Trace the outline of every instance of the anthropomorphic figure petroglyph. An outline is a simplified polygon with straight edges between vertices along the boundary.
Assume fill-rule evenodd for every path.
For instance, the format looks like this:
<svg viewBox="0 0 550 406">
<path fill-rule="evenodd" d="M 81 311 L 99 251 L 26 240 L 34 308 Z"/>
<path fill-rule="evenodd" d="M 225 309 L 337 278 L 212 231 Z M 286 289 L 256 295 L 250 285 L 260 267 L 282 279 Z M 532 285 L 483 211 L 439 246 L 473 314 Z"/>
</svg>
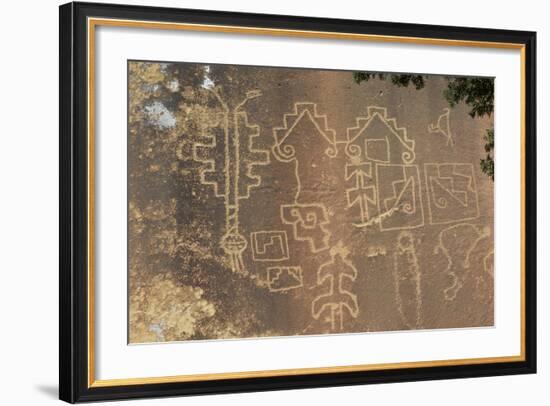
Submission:
<svg viewBox="0 0 550 406">
<path fill-rule="evenodd" d="M 312 303 L 312 315 L 314 319 L 320 319 L 327 320 L 330 324 L 332 330 L 339 329 L 341 332 L 344 328 L 344 320 L 347 315 L 352 318 L 356 318 L 359 312 L 357 297 L 352 291 L 352 285 L 357 277 L 357 271 L 351 262 L 348 258 L 348 251 L 341 243 L 330 250 L 331 260 L 321 265 L 317 274 L 317 282 L 321 287 L 324 292 L 315 298 Z"/>
<path fill-rule="evenodd" d="M 480 242 L 490 236 L 490 231 L 487 227 L 481 228 L 471 224 L 464 223 L 454 225 L 444 229 L 439 233 L 437 245 L 434 249 L 434 254 L 442 253 L 447 259 L 447 266 L 443 271 L 449 276 L 450 282 L 444 290 L 444 296 L 446 300 L 451 301 L 455 299 L 458 293 L 462 288 L 466 279 L 476 267 L 483 267 L 484 263 L 476 263 L 472 262 L 472 254 Z"/>
<path fill-rule="evenodd" d="M 446 140 L 446 146 L 454 146 L 455 142 L 452 135 L 450 125 L 450 108 L 443 108 L 444 113 L 439 116 L 437 123 L 428 125 L 428 131 L 431 133 L 439 134 L 443 136 Z"/>
<path fill-rule="evenodd" d="M 358 210 L 359 220 L 356 224 L 363 224 L 368 222 L 378 211 L 378 204 L 375 177 L 375 167 L 372 162 L 365 162 L 357 164 L 347 164 L 345 170 L 345 180 L 352 185 L 346 190 L 347 204 L 349 208 Z"/>
<path fill-rule="evenodd" d="M 396 300 L 398 310 L 403 322 L 408 328 L 413 329 L 422 327 L 422 295 L 421 272 L 416 251 L 414 236 L 411 231 L 401 231 L 398 236 L 396 250 L 394 254 L 394 266 L 393 270 Z"/>
</svg>

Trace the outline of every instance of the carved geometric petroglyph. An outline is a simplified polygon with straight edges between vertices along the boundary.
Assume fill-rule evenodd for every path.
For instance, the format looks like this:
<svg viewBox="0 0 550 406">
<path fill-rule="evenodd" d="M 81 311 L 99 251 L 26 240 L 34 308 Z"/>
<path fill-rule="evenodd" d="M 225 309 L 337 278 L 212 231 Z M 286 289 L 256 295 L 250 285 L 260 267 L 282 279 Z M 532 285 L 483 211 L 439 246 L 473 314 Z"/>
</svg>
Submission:
<svg viewBox="0 0 550 406">
<path fill-rule="evenodd" d="M 345 151 L 351 162 L 345 166 L 345 180 L 354 186 L 346 190 L 348 207 L 354 207 L 359 210 L 360 221 L 352 224 L 356 227 L 367 227 L 378 223 L 382 231 L 391 230 L 410 229 L 424 225 L 424 219 L 418 166 L 408 165 L 415 160 L 415 141 L 408 138 L 406 128 L 398 128 L 395 118 L 388 117 L 386 108 L 371 106 L 367 108 L 367 116 L 356 118 L 357 127 L 347 128 L 347 140 Z"/>
<path fill-rule="evenodd" d="M 302 205 L 300 204 L 291 204 L 289 205 L 281 205 L 281 219 L 284 224 L 293 225 L 293 236 L 295 240 L 308 242 L 312 253 L 316 253 L 329 248 L 329 244 L 331 233 L 325 228 L 329 224 L 327 208 L 321 204 Z"/>
<path fill-rule="evenodd" d="M 473 164 L 467 163 L 426 163 L 424 167 L 428 195 L 429 207 L 430 224 L 446 224 L 476 219 L 479 215 L 478 194 L 475 180 Z"/>
<path fill-rule="evenodd" d="M 311 251 L 315 253 L 329 248 L 330 233 L 325 227 L 329 222 L 327 209 L 324 204 L 318 201 L 318 189 L 311 193 L 304 194 L 302 188 L 304 184 L 322 185 L 324 176 L 320 169 L 327 167 L 327 160 L 335 157 L 337 153 L 334 130 L 328 128 L 326 116 L 317 114 L 317 107 L 315 103 L 294 103 L 294 111 L 289 114 L 285 114 L 283 118 L 284 126 L 273 129 L 275 143 L 272 149 L 274 156 L 281 162 L 294 162 L 294 166 L 297 186 L 293 204 L 281 205 L 280 211 L 283 224 L 289 224 L 293 226 L 293 235 L 296 240 L 309 242 Z M 306 160 L 308 164 L 299 164 Z"/>
<path fill-rule="evenodd" d="M 336 153 L 335 148 L 335 134 L 334 130 L 328 128 L 327 119 L 327 115 L 318 115 L 316 103 L 306 102 L 298 102 L 294 104 L 294 112 L 283 116 L 284 126 L 275 128 L 273 130 L 275 141 L 273 148 L 274 155 L 283 162 L 289 162 L 297 158 L 296 146 L 306 141 L 316 143 L 323 141 L 328 146 L 325 152 L 328 156 L 332 156 Z M 314 130 L 310 133 L 304 133 L 309 137 L 302 137 L 301 129 Z M 300 138 L 309 138 L 305 139 L 300 140 Z"/>
<path fill-rule="evenodd" d="M 248 115 L 242 109 L 249 100 L 261 96 L 261 92 L 257 90 L 247 92 L 245 99 L 235 106 L 228 106 L 221 96 L 216 88 L 208 88 L 218 101 L 223 111 L 220 115 L 220 127 L 212 130 L 213 134 L 208 136 L 206 142 L 196 143 L 193 147 L 193 160 L 204 164 L 200 170 L 201 183 L 212 186 L 216 197 L 223 198 L 226 213 L 225 233 L 219 244 L 230 258 L 232 269 L 236 272 L 245 272 L 242 254 L 248 243 L 239 230 L 239 212 L 240 200 L 249 198 L 251 188 L 259 186 L 261 182 L 260 177 L 253 172 L 257 165 L 267 165 L 270 161 L 268 151 L 255 148 L 254 143 L 259 134 L 259 127 L 248 123 Z"/>
<path fill-rule="evenodd" d="M 451 282 L 444 290 L 444 296 L 447 301 L 451 301 L 455 299 L 458 292 L 462 289 L 465 279 L 472 270 L 472 266 L 481 265 L 471 263 L 471 254 L 481 240 L 490 236 L 490 229 L 486 227 L 481 228 L 471 224 L 461 223 L 446 228 L 441 231 L 438 236 L 438 242 L 434 249 L 434 254 L 442 253 L 446 257 L 448 262 L 444 272 L 451 278 Z M 482 266 L 486 267 L 485 262 Z"/>
<path fill-rule="evenodd" d="M 393 272 L 395 288 L 395 297 L 399 313 L 404 324 L 410 329 L 420 328 L 422 324 L 422 301 L 421 278 L 421 273 L 418 261 L 413 235 L 410 231 L 401 231 L 397 239 L 397 247 L 394 256 L 394 263 Z"/>
<path fill-rule="evenodd" d="M 302 287 L 303 287 L 303 278 L 301 266 L 276 266 L 267 268 L 267 275 L 268 287 L 271 292 L 284 292 Z"/>
<path fill-rule="evenodd" d="M 344 328 L 345 309 L 351 318 L 357 318 L 359 311 L 357 296 L 351 292 L 351 286 L 356 279 L 357 275 L 357 270 L 347 258 L 349 252 L 341 242 L 330 250 L 331 260 L 321 265 L 318 270 L 317 277 L 317 284 L 322 287 L 325 292 L 315 298 L 312 302 L 312 315 L 314 319 L 319 320 L 323 315 L 323 320 L 329 322 L 332 330 L 336 330 L 337 324 L 341 332 Z"/>
<path fill-rule="evenodd" d="M 494 277 L 494 252 L 492 249 L 484 258 L 483 262 L 484 264 L 484 269 L 485 273 L 491 277 Z"/>
<path fill-rule="evenodd" d="M 384 256 L 387 254 L 387 250 L 385 246 L 383 246 L 369 245 L 367 249 L 367 255 L 366 253 L 367 258 L 371 258 L 380 256 Z"/>
<path fill-rule="evenodd" d="M 406 128 L 401 128 L 397 127 L 396 119 L 387 117 L 387 109 L 383 107 L 369 106 L 367 109 L 367 116 L 356 118 L 356 126 L 347 129 L 347 144 L 345 150 L 347 155 L 351 158 L 353 163 L 360 163 L 367 160 L 382 163 L 402 163 L 409 164 L 413 162 L 415 158 L 415 141 L 408 138 Z"/>
<path fill-rule="evenodd" d="M 476 286 L 478 294 L 478 298 L 480 298 L 485 301 L 494 302 L 494 258 L 494 249 L 490 247 L 490 251 L 484 256 L 483 260 L 484 268 L 483 266 L 484 273 L 476 278 Z"/>
<path fill-rule="evenodd" d="M 289 251 L 286 231 L 260 231 L 251 233 L 251 243 L 253 259 L 260 262 L 265 261 L 281 261 L 289 259 Z"/>
<path fill-rule="evenodd" d="M 358 164 L 346 164 L 345 171 L 345 176 L 346 182 L 353 184 L 353 187 L 346 189 L 347 205 L 348 208 L 358 208 L 359 216 L 361 223 L 367 222 L 378 210 L 378 205 L 373 164 L 369 162 Z"/>
<path fill-rule="evenodd" d="M 316 103 L 299 102 L 294 104 L 294 111 L 289 114 L 285 114 L 283 118 L 284 126 L 272 129 L 275 141 L 272 151 L 277 160 L 281 162 L 294 162 L 294 166 L 297 185 L 297 190 L 295 196 L 295 203 L 319 203 L 314 201 L 307 200 L 309 196 L 304 196 L 303 185 L 310 184 L 323 186 L 323 177 L 322 168 L 326 168 L 328 159 L 336 157 L 337 151 L 334 130 L 328 128 L 326 115 L 318 115 Z M 314 199 L 317 194 L 313 193 Z"/>
<path fill-rule="evenodd" d="M 445 137 L 447 146 L 454 146 L 455 143 L 451 132 L 450 125 L 450 108 L 444 108 L 444 113 L 440 115 L 436 124 L 429 124 L 428 129 L 429 133 L 435 133 L 440 134 Z"/>
<path fill-rule="evenodd" d="M 388 210 L 378 214 L 372 217 L 367 221 L 362 223 L 353 223 L 353 226 L 359 228 L 365 228 L 377 225 L 380 225 L 382 221 L 387 219 L 391 217 L 397 212 L 400 210 L 400 206 L 393 206 Z"/>
<path fill-rule="evenodd" d="M 494 291 L 487 286 L 493 286 L 494 278 L 494 253 L 493 249 L 490 249 L 489 252 L 484 255 L 482 259 L 483 263 L 483 267 L 482 272 L 476 272 L 474 279 L 475 281 L 475 286 L 476 296 L 479 300 L 486 301 L 490 301 L 494 300 Z"/>
<path fill-rule="evenodd" d="M 419 169 L 417 165 L 385 164 L 376 164 L 376 181 L 378 192 L 379 213 L 384 213 L 392 211 L 391 215 L 387 216 L 380 221 L 380 231 L 411 229 L 424 226 L 424 218 Z"/>
</svg>

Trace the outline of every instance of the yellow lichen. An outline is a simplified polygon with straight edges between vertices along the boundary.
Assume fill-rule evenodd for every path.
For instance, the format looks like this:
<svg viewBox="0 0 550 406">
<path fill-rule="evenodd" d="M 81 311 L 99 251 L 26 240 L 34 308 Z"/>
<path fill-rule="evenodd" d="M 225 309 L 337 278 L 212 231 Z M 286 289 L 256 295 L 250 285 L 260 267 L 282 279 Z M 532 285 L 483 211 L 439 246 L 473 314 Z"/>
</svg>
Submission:
<svg viewBox="0 0 550 406">
<path fill-rule="evenodd" d="M 148 285 L 136 287 L 130 296 L 130 342 L 135 343 L 184 340 L 189 338 L 195 334 L 197 323 L 202 320 L 214 316 L 216 312 L 214 305 L 203 298 L 204 291 L 200 288 L 179 284 L 167 273 L 154 276 Z"/>
</svg>

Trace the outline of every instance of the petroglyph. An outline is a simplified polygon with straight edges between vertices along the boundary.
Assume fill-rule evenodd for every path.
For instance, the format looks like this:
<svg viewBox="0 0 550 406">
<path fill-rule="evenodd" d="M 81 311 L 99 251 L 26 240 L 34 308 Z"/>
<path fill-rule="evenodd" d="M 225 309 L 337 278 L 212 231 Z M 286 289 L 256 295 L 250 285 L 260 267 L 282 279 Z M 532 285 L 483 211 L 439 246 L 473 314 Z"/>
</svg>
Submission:
<svg viewBox="0 0 550 406">
<path fill-rule="evenodd" d="M 371 218 L 367 221 L 363 223 L 353 223 L 353 226 L 359 228 L 367 228 L 371 226 L 378 225 L 385 219 L 389 218 L 390 217 L 401 209 L 401 206 L 397 205 L 398 206 L 394 206 L 388 210 Z"/>
<path fill-rule="evenodd" d="M 492 248 L 481 258 L 483 266 L 481 269 L 475 269 L 476 273 L 473 273 L 475 282 L 475 297 L 482 302 L 490 304 L 494 304 L 494 292 L 486 288 L 494 284 L 494 252 Z M 479 258 L 478 256 L 474 261 Z"/>
<path fill-rule="evenodd" d="M 395 119 L 388 117 L 387 108 L 370 105 L 367 109 L 367 116 L 356 118 L 356 127 L 348 128 L 345 152 L 351 162 L 345 165 L 345 178 L 348 183 L 352 182 L 353 186 L 346 190 L 348 207 L 358 209 L 360 220 L 352 224 L 357 227 L 366 227 L 378 224 L 381 231 L 408 229 L 424 226 L 424 219 L 419 171 L 417 165 L 408 165 L 415 160 L 415 141 L 408 138 L 406 128 L 399 128 Z"/>
<path fill-rule="evenodd" d="M 411 231 L 401 231 L 398 236 L 397 241 L 397 247 L 394 256 L 394 265 L 393 270 L 395 289 L 395 298 L 399 313 L 404 324 L 410 329 L 422 328 L 422 300 L 421 277 L 421 272 L 416 251 L 415 242 L 413 235 Z"/>
<path fill-rule="evenodd" d="M 444 290 L 444 295 L 446 300 L 451 301 L 455 299 L 458 293 L 462 289 L 465 280 L 471 271 L 473 266 L 486 264 L 472 264 L 470 256 L 480 241 L 490 236 L 490 230 L 486 227 L 481 228 L 471 224 L 464 223 L 454 225 L 444 229 L 438 234 L 438 242 L 434 249 L 434 254 L 442 253 L 446 258 L 448 263 L 444 271 L 450 278 L 451 282 Z"/>
<path fill-rule="evenodd" d="M 281 219 L 284 224 L 292 225 L 294 239 L 300 241 L 307 241 L 312 252 L 315 253 L 322 251 L 328 248 L 331 234 L 327 228 L 329 222 L 327 210 L 324 205 L 319 204 L 305 205 L 296 204 L 292 205 L 281 205 Z"/>
<path fill-rule="evenodd" d="M 260 231 L 251 233 L 251 238 L 253 259 L 258 262 L 265 261 L 283 261 L 289 259 L 289 251 L 286 231 Z"/>
<path fill-rule="evenodd" d="M 492 249 L 484 258 L 483 262 L 484 266 L 484 270 L 487 275 L 491 277 L 494 277 L 494 252 Z"/>
<path fill-rule="evenodd" d="M 385 246 L 376 246 L 370 245 L 367 249 L 367 257 L 370 258 L 381 256 L 385 256 L 387 254 L 387 250 Z"/>
<path fill-rule="evenodd" d="M 475 219 L 479 217 L 479 211 L 478 196 L 474 173 L 473 165 L 468 163 L 426 163 L 424 168 L 428 193 L 430 224 L 447 224 L 455 222 L 462 222 Z"/>
<path fill-rule="evenodd" d="M 283 118 L 284 126 L 273 129 L 275 143 L 272 149 L 275 158 L 282 162 L 293 162 L 297 186 L 293 204 L 281 205 L 280 211 L 283 224 L 289 224 L 293 226 L 293 237 L 299 241 L 308 241 L 312 252 L 316 253 L 329 248 L 330 233 L 326 227 L 329 223 L 328 212 L 324 204 L 318 201 L 318 194 L 323 185 L 323 174 L 321 168 L 326 167 L 326 160 L 335 157 L 337 153 L 334 130 L 328 128 L 326 116 L 317 114 L 317 107 L 315 103 L 300 102 L 294 104 L 294 111 L 289 114 L 285 114 Z M 321 143 L 325 148 L 320 148 L 321 152 L 313 156 L 311 150 L 320 150 L 311 146 L 317 146 Z M 306 184 L 317 185 L 315 190 L 304 190 L 302 186 Z M 299 164 L 306 161 L 308 165 Z"/>
<path fill-rule="evenodd" d="M 259 90 L 248 91 L 244 100 L 234 106 L 229 106 L 222 98 L 218 90 L 212 86 L 206 87 L 213 94 L 220 105 L 223 112 L 220 117 L 222 127 L 210 137 L 210 143 L 196 144 L 193 149 L 194 159 L 198 162 L 205 164 L 200 171 L 201 183 L 212 186 L 216 197 L 224 198 L 225 214 L 225 233 L 221 240 L 220 245 L 229 257 L 233 271 L 240 273 L 245 273 L 245 269 L 242 256 L 243 251 L 247 248 L 248 242 L 239 230 L 239 212 L 240 200 L 250 198 L 250 188 L 259 186 L 261 182 L 260 177 L 254 173 L 254 168 L 259 165 L 266 165 L 270 162 L 268 151 L 254 148 L 254 139 L 259 136 L 259 127 L 248 123 L 248 115 L 243 109 L 247 102 L 262 95 Z"/>
<path fill-rule="evenodd" d="M 346 153 L 351 159 L 353 163 L 360 163 L 368 160 L 381 163 L 400 163 L 411 164 L 415 159 L 415 141 L 407 137 L 407 132 L 406 128 L 398 128 L 395 118 L 389 118 L 385 107 L 369 106 L 367 109 L 367 116 L 356 117 L 356 126 L 347 129 L 347 135 L 348 141 L 345 149 Z"/>
<path fill-rule="evenodd" d="M 383 164 L 377 164 L 376 169 L 376 182 L 378 186 L 378 200 L 381 211 L 386 212 L 394 210 L 394 214 L 386 217 L 380 221 L 380 227 L 381 231 L 411 229 L 424 226 L 424 215 L 422 202 L 421 189 L 419 170 L 417 165 Z"/>
<path fill-rule="evenodd" d="M 303 287 L 303 278 L 301 266 L 277 266 L 275 267 L 269 267 L 267 270 L 268 287 L 271 292 L 285 292 Z"/>
<path fill-rule="evenodd" d="M 428 129 L 429 133 L 433 133 L 442 135 L 446 140 L 446 146 L 454 146 L 455 143 L 451 132 L 450 123 L 450 108 L 443 108 L 444 113 L 439 116 L 437 123 L 428 125 Z"/>
<path fill-rule="evenodd" d="M 322 287 L 325 292 L 314 299 L 312 303 L 312 315 L 314 319 L 329 322 L 332 330 L 339 329 L 341 332 L 344 328 L 345 314 L 352 318 L 357 318 L 359 311 L 357 296 L 351 290 L 351 286 L 357 277 L 357 270 L 347 258 L 349 253 L 348 249 L 346 249 L 341 242 L 330 250 L 331 260 L 321 265 L 317 274 L 317 284 Z"/>
<path fill-rule="evenodd" d="M 373 215 L 370 213 L 376 213 L 378 210 L 378 204 L 373 164 L 369 162 L 358 164 L 346 164 L 345 181 L 352 182 L 353 187 L 346 189 L 347 204 L 349 208 L 357 208 L 359 212 L 360 223 L 365 223 L 369 221 Z"/>
<path fill-rule="evenodd" d="M 476 296 L 484 303 L 488 303 L 489 306 L 494 305 L 494 291 L 489 288 L 494 285 L 494 250 L 490 248 L 490 250 L 483 258 L 483 272 L 476 277 Z"/>
<path fill-rule="evenodd" d="M 297 187 L 294 202 L 302 204 L 312 203 L 316 204 L 320 203 L 318 193 L 327 188 L 323 174 L 323 168 L 326 168 L 329 159 L 334 158 L 337 154 L 337 150 L 334 130 L 328 128 L 327 116 L 317 114 L 317 104 L 308 102 L 294 103 L 294 111 L 289 114 L 285 114 L 283 118 L 284 126 L 273 129 L 275 143 L 272 149 L 275 158 L 282 162 L 293 162 L 294 164 Z M 304 187 L 304 185 L 316 185 L 313 190 Z M 323 146 L 319 149 L 319 143 Z"/>
</svg>

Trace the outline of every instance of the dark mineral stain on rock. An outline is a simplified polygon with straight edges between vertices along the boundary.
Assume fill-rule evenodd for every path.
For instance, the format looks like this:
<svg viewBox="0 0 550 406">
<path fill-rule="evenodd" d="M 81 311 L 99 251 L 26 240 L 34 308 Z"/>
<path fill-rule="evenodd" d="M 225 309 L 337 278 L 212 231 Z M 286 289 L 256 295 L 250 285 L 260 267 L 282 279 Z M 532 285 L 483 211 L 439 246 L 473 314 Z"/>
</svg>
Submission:
<svg viewBox="0 0 550 406">
<path fill-rule="evenodd" d="M 378 78 L 356 85 L 352 72 L 342 71 L 131 61 L 129 65 L 128 126 L 129 334 L 131 343 L 211 339 L 488 326 L 493 325 L 493 182 L 480 168 L 486 130 L 493 127 L 492 117 L 472 118 L 466 105 L 449 106 L 443 94 L 449 78 L 429 75 L 423 88 L 399 87 Z"/>
</svg>

